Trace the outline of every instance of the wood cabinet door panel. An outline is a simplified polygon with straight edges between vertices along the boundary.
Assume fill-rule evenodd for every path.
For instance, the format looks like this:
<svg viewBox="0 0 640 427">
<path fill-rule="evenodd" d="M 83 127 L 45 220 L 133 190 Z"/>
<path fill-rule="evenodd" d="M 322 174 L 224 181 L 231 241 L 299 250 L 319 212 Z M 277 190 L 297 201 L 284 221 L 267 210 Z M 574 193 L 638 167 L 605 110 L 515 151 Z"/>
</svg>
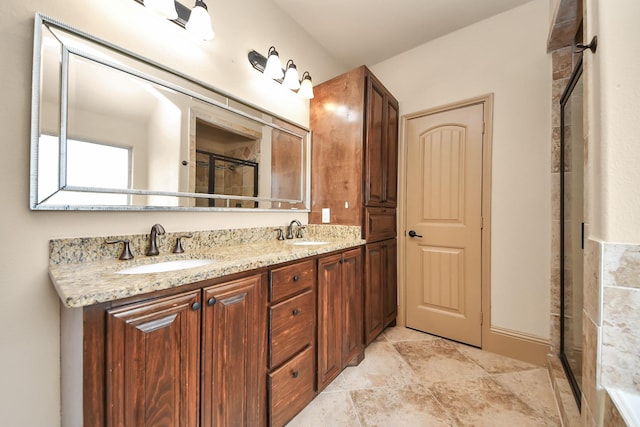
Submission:
<svg viewBox="0 0 640 427">
<path fill-rule="evenodd" d="M 378 243 L 367 244 L 365 250 L 366 254 L 365 261 L 365 279 L 364 314 L 365 344 L 370 344 L 382 331 L 384 327 L 383 302 L 384 294 L 384 282 L 386 278 L 386 251 L 385 242 L 376 242 Z"/>
<path fill-rule="evenodd" d="M 263 378 L 266 373 L 266 361 L 263 356 L 265 344 L 263 340 L 264 317 L 266 302 L 263 291 L 265 283 L 262 274 L 241 279 L 222 285 L 204 289 L 202 365 L 202 426 L 228 426 L 261 425 L 262 401 L 264 382 Z"/>
<path fill-rule="evenodd" d="M 282 426 L 291 419 L 315 397 L 314 386 L 314 376 L 313 347 L 310 346 L 280 368 L 269 374 L 268 384 L 271 407 L 270 420 L 270 426 Z"/>
<path fill-rule="evenodd" d="M 338 254 L 324 257 L 318 260 L 317 311 L 318 309 L 317 352 L 318 390 L 324 389 L 342 370 L 342 333 L 343 318 L 341 280 L 342 276 L 341 262 L 342 256 Z"/>
<path fill-rule="evenodd" d="M 106 338 L 107 357 L 106 388 L 107 426 L 198 426 L 200 311 L 193 305 L 200 302 L 200 291 L 196 291 L 162 299 L 130 305 L 107 311 L 107 332 Z"/>
<path fill-rule="evenodd" d="M 399 122 L 398 109 L 398 105 L 387 97 L 386 108 L 386 132 L 385 136 L 386 162 L 385 180 L 386 178 L 384 205 L 390 207 L 397 207 L 398 159 L 398 126 Z"/>
<path fill-rule="evenodd" d="M 367 96 L 366 137 L 365 178 L 364 186 L 365 190 L 365 204 L 368 206 L 382 206 L 385 199 L 385 189 L 386 181 L 385 177 L 386 169 L 386 155 L 384 141 L 385 135 L 383 131 L 385 111 L 385 100 L 384 89 L 371 77 L 369 77 Z"/>
<path fill-rule="evenodd" d="M 270 274 L 270 301 L 275 302 L 291 296 L 307 288 L 313 288 L 315 281 L 315 261 L 309 260 L 272 270 Z"/>
<path fill-rule="evenodd" d="M 384 323 L 385 327 L 389 325 L 395 321 L 397 316 L 398 303 L 397 302 L 397 241 L 394 238 L 386 243 L 387 252 L 386 257 L 386 281 L 384 284 L 384 314 Z"/>
<path fill-rule="evenodd" d="M 308 345 L 312 344 L 314 335 L 313 333 L 315 316 L 313 294 L 311 289 L 304 293 L 286 300 L 269 308 L 270 334 L 270 344 L 269 367 L 272 368 L 278 366 Z"/>
<path fill-rule="evenodd" d="M 343 254 L 342 265 L 342 279 L 344 320 L 342 329 L 343 331 L 343 345 L 342 352 L 343 364 L 346 364 L 355 359 L 359 361 L 364 348 L 363 331 L 363 308 L 362 253 L 360 248 L 348 251 Z"/>
</svg>

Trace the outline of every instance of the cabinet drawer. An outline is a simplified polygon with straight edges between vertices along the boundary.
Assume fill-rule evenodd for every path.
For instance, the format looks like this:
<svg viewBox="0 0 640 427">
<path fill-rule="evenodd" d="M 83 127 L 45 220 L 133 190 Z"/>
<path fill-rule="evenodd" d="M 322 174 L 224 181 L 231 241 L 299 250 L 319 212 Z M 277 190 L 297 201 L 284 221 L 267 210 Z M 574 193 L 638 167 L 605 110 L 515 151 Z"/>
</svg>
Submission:
<svg viewBox="0 0 640 427">
<path fill-rule="evenodd" d="M 391 208 L 377 208 L 367 207 L 365 210 L 365 240 L 368 242 L 372 242 L 396 237 L 396 210 Z"/>
<path fill-rule="evenodd" d="M 315 280 L 315 264 L 313 260 L 309 260 L 284 267 L 272 270 L 270 274 L 271 278 L 270 285 L 270 301 L 278 301 L 288 297 L 306 288 L 312 288 Z"/>
<path fill-rule="evenodd" d="M 302 352 L 290 361 L 278 369 L 268 375 L 270 407 L 270 425 L 279 427 L 289 421 L 314 398 L 314 372 L 313 347 L 309 346 Z"/>
<path fill-rule="evenodd" d="M 309 290 L 304 293 L 286 300 L 269 308 L 270 331 L 270 348 L 269 367 L 272 368 L 280 364 L 288 359 L 313 341 L 314 309 L 313 292 Z"/>
</svg>

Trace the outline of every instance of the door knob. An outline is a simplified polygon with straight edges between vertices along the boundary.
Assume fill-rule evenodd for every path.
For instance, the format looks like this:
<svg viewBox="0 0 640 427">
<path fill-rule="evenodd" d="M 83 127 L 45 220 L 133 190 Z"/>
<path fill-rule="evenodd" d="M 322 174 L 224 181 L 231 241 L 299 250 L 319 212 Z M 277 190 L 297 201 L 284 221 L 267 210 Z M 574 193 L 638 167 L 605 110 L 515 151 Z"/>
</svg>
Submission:
<svg viewBox="0 0 640 427">
<path fill-rule="evenodd" d="M 422 238 L 423 236 L 416 233 L 414 230 L 410 230 L 408 234 L 409 234 L 409 237 L 417 237 Z"/>
</svg>

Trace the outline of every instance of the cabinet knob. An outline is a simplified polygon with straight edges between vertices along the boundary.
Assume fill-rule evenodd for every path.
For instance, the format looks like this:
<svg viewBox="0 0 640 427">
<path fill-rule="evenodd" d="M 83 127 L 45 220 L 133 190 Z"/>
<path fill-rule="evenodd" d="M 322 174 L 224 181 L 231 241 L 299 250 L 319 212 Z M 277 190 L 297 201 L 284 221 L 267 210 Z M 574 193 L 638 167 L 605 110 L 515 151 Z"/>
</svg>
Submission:
<svg viewBox="0 0 640 427">
<path fill-rule="evenodd" d="M 217 301 L 216 298 L 212 297 L 213 298 L 208 299 L 207 303 L 209 306 L 213 306 L 216 302 Z"/>
<path fill-rule="evenodd" d="M 300 276 L 296 275 L 293 277 L 293 281 L 295 282 L 299 281 L 299 277 Z"/>
<path fill-rule="evenodd" d="M 201 304 L 200 302 L 197 302 L 193 303 L 191 307 L 192 309 L 192 310 L 196 311 L 200 309 L 201 308 Z"/>
<path fill-rule="evenodd" d="M 299 374 L 299 373 L 297 370 L 292 372 L 292 377 L 294 378 L 298 378 Z"/>
<path fill-rule="evenodd" d="M 293 316 L 297 316 L 300 313 L 299 308 L 298 310 L 297 308 L 292 311 Z"/>
</svg>

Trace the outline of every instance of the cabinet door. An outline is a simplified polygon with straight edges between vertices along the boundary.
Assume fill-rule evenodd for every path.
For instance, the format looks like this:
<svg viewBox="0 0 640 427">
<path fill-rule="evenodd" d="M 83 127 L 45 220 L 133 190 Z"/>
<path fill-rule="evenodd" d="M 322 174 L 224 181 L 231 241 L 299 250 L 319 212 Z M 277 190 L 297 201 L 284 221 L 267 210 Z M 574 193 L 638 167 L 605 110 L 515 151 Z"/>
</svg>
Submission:
<svg viewBox="0 0 640 427">
<path fill-rule="evenodd" d="M 365 267 L 364 317 L 365 343 L 368 345 L 381 333 L 384 327 L 383 301 L 384 297 L 384 284 L 386 280 L 386 269 L 387 260 L 386 241 L 382 241 L 366 245 L 365 250 L 366 254 Z"/>
<path fill-rule="evenodd" d="M 209 288 L 204 289 L 202 368 L 202 426 L 232 426 L 263 425 L 266 421 L 266 360 L 265 343 L 266 291 L 267 285 L 264 275 L 257 275 Z"/>
<path fill-rule="evenodd" d="M 343 320 L 341 279 L 342 281 L 341 254 L 323 257 L 318 260 L 318 294 L 317 299 L 318 313 L 317 349 L 318 390 L 322 390 L 342 371 L 342 348 Z"/>
<path fill-rule="evenodd" d="M 386 162 L 385 179 L 386 177 L 384 204 L 388 207 L 396 207 L 397 203 L 398 147 L 398 106 L 393 99 L 387 96 L 385 106 L 386 110 L 385 137 L 384 148 L 386 155 Z"/>
<path fill-rule="evenodd" d="M 343 366 L 351 362 L 359 363 L 363 356 L 364 347 L 363 332 L 363 300 L 362 277 L 362 260 L 361 249 L 357 249 L 344 252 L 342 260 L 342 264 L 343 312 L 344 319 L 342 328 L 343 334 L 343 347 L 342 354 Z"/>
<path fill-rule="evenodd" d="M 385 327 L 395 322 L 397 315 L 397 241 L 394 239 L 386 241 L 386 281 L 384 284 L 384 296 L 383 301 L 384 313 L 384 325 Z"/>
<path fill-rule="evenodd" d="M 106 347 L 107 351 L 106 388 L 107 426 L 197 426 L 199 405 L 200 305 L 200 291 L 180 295 L 122 307 L 107 311 L 107 324 Z"/>
<path fill-rule="evenodd" d="M 366 148 L 364 185 L 365 189 L 365 204 L 368 206 L 382 206 L 385 200 L 386 172 L 386 155 L 384 142 L 385 136 L 383 128 L 385 112 L 385 93 L 384 88 L 377 83 L 372 77 L 369 77 L 367 91 L 366 130 L 366 139 L 365 146 Z"/>
</svg>

